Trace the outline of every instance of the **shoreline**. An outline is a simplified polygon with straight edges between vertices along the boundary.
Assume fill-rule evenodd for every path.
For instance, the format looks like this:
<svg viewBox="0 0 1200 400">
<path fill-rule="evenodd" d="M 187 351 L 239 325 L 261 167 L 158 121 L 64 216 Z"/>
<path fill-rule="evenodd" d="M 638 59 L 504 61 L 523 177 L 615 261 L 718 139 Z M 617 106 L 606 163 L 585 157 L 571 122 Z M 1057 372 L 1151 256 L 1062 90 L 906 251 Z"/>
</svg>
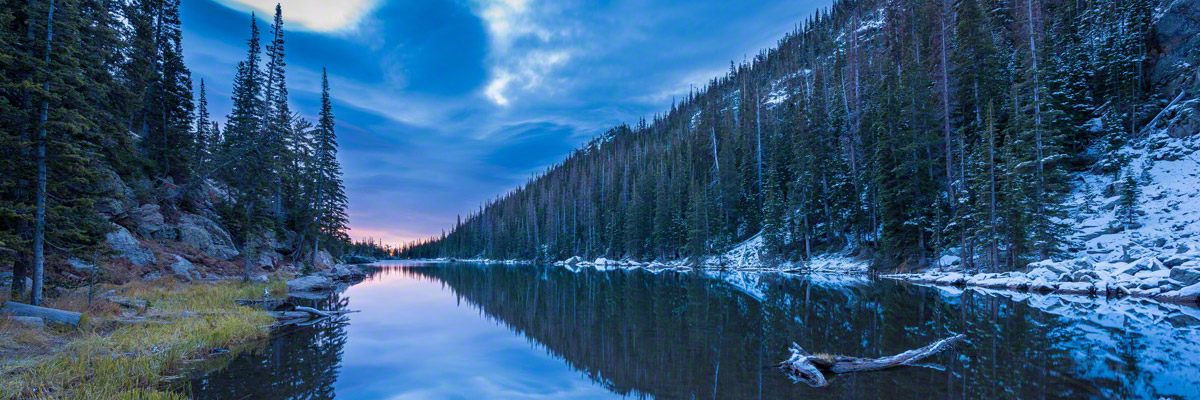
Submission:
<svg viewBox="0 0 1200 400">
<path fill-rule="evenodd" d="M 181 399 L 188 397 L 165 387 L 165 383 L 190 364 L 233 354 L 233 350 L 268 336 L 275 320 L 267 312 L 237 305 L 233 299 L 260 296 L 264 293 L 287 293 L 282 281 L 244 283 L 225 279 L 215 279 L 202 282 L 182 282 L 169 278 L 153 281 L 140 281 L 119 285 L 105 285 L 89 305 L 80 302 L 80 293 L 74 292 L 45 302 L 49 307 L 82 311 L 85 321 L 76 328 L 48 325 L 43 328 L 33 328 L 12 323 L 9 317 L 0 315 L 0 338 L 11 339 L 12 346 L 4 348 L 0 356 L 0 398 L 120 398 L 124 396 Z"/>
<path fill-rule="evenodd" d="M 1134 270 L 1132 274 L 1120 274 L 1116 280 L 1107 271 L 1092 269 L 1088 270 L 1078 269 L 1071 272 L 1086 271 L 1082 275 L 1105 275 L 1105 279 L 1086 282 L 1066 282 L 1046 279 L 1037 274 L 1045 263 L 1029 272 L 1017 272 L 968 274 L 961 272 L 928 270 L 916 273 L 871 274 L 867 268 L 843 268 L 803 267 L 790 264 L 786 267 L 753 266 L 749 265 L 723 266 L 706 263 L 696 266 L 690 266 L 684 261 L 645 263 L 627 260 L 609 260 L 602 258 L 595 261 L 582 261 L 574 258 L 545 264 L 571 269 L 592 268 L 607 270 L 611 268 L 652 270 L 775 272 L 806 275 L 852 275 L 874 277 L 932 287 L 987 289 L 992 292 L 1039 295 L 1075 295 L 1098 299 L 1119 299 L 1128 297 L 1148 299 L 1165 303 L 1200 308 L 1200 283 L 1184 286 L 1169 278 L 1171 269 L 1149 261 L 1144 262 L 1147 277 L 1152 278 L 1164 275 L 1168 277 L 1164 284 L 1170 291 L 1158 286 L 1151 290 L 1135 287 L 1142 284 L 1140 279 L 1135 279 L 1132 275 L 1143 271 Z M 410 260 L 412 261 L 514 265 L 538 264 L 530 260 L 443 259 Z M 857 261 L 828 262 L 834 257 L 819 258 L 827 264 L 842 265 L 853 264 Z M 1071 259 L 1058 264 L 1069 263 Z"/>
</svg>

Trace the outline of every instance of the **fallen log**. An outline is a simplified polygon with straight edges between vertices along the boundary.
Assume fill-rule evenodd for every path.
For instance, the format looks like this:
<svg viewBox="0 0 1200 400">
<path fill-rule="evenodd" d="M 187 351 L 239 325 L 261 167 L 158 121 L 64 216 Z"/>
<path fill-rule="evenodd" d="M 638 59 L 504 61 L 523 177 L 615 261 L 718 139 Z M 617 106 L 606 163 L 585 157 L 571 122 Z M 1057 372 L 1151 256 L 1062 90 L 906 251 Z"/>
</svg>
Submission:
<svg viewBox="0 0 1200 400">
<path fill-rule="evenodd" d="M 0 309 L 0 313 L 28 317 L 37 317 L 42 318 L 45 322 L 65 324 L 78 327 L 82 317 L 82 313 L 73 312 L 42 307 L 7 301 Z"/>
<path fill-rule="evenodd" d="M 828 372 L 837 374 L 853 372 L 872 371 L 904 366 L 928 366 L 917 362 L 923 359 L 953 347 L 957 343 L 966 337 L 961 334 L 955 336 L 939 340 L 921 348 L 910 350 L 891 356 L 876 358 L 862 358 L 838 355 L 810 354 L 794 342 L 790 349 L 792 354 L 788 359 L 780 363 L 780 368 L 796 381 L 801 381 L 815 387 L 821 387 L 829 385 L 823 373 Z"/>
<path fill-rule="evenodd" d="M 315 309 L 310 307 L 300 306 L 296 306 L 294 311 L 299 311 L 306 312 L 313 315 L 315 317 L 330 317 L 331 315 L 327 312 Z"/>
</svg>

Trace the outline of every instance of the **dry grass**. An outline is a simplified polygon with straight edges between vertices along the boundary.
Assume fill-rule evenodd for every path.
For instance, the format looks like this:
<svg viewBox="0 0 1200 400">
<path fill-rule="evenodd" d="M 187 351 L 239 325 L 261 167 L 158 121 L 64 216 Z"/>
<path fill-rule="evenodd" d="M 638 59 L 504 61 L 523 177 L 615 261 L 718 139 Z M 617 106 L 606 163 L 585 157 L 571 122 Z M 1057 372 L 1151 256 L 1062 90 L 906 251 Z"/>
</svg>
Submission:
<svg viewBox="0 0 1200 400">
<path fill-rule="evenodd" d="M 249 308 L 236 306 L 232 299 L 260 297 L 266 288 L 277 294 L 285 290 L 281 282 L 269 284 L 246 284 L 233 282 L 185 284 L 169 280 L 147 282 L 138 281 L 116 288 L 122 296 L 144 300 L 148 305 L 147 313 L 158 317 L 151 323 L 109 325 L 93 322 L 78 330 L 65 333 L 71 340 L 52 354 L 0 363 L 0 399 L 128 399 L 185 398 L 180 395 L 159 390 L 164 378 L 175 372 L 188 360 L 206 355 L 212 348 L 228 348 L 233 345 L 265 336 L 268 331 L 263 327 L 273 322 L 270 316 Z M 8 331 L 0 327 L 1 336 Z M 21 340 L 36 341 L 36 337 Z M 79 303 L 63 302 L 68 306 Z"/>
</svg>

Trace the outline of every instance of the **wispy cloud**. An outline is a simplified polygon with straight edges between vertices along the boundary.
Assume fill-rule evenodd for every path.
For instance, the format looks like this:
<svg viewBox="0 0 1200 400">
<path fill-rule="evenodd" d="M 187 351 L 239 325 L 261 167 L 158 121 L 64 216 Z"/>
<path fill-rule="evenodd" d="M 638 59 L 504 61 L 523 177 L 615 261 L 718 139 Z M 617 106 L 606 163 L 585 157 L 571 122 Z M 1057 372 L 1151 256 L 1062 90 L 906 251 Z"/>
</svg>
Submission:
<svg viewBox="0 0 1200 400">
<path fill-rule="evenodd" d="M 549 87 L 546 83 L 554 72 L 572 59 L 571 46 L 565 43 L 570 39 L 570 30 L 562 24 L 562 18 L 555 18 L 556 10 L 552 4 L 538 3 L 534 0 L 476 0 L 473 4 L 473 12 L 483 21 L 489 35 L 490 49 L 490 80 L 484 89 L 484 95 L 496 105 L 507 106 L 516 98 L 515 92 L 531 92 Z"/>
<path fill-rule="evenodd" d="M 227 0 L 217 0 L 221 3 L 232 8 L 243 10 L 251 10 L 273 16 L 276 4 L 281 4 L 284 9 L 284 22 L 289 23 L 294 23 L 307 30 L 322 32 L 333 32 L 349 30 L 356 27 L 363 19 L 369 13 L 379 5 L 380 0 Z"/>
</svg>

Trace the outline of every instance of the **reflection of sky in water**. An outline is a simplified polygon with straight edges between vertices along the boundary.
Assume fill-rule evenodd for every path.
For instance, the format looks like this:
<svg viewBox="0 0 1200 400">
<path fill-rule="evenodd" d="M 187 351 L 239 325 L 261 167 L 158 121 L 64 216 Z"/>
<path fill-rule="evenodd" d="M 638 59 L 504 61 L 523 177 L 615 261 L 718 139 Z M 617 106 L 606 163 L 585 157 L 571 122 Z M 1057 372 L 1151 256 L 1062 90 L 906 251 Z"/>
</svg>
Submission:
<svg viewBox="0 0 1200 400">
<path fill-rule="evenodd" d="M 191 380 L 193 399 L 508 399 L 650 397 L 661 399 L 854 399 L 1170 398 L 1195 398 L 1200 392 L 1200 310 L 1139 299 L 1109 300 L 1072 296 L 1037 296 L 945 288 L 933 289 L 862 278 L 741 272 L 703 273 L 585 268 L 575 271 L 557 267 L 455 265 L 369 268 L 369 280 L 349 288 L 332 307 L 359 310 L 343 322 L 331 321 L 308 328 L 284 329 L 258 350 L 234 357 L 227 366 Z M 957 332 L 968 336 L 960 346 L 929 360 L 946 369 L 904 368 L 832 377 L 828 388 L 813 388 L 793 382 L 773 367 L 793 341 L 811 351 L 874 357 L 895 354 Z"/>
<path fill-rule="evenodd" d="M 466 304 L 460 304 L 451 290 L 436 282 L 404 276 L 398 273 L 382 273 L 371 280 L 348 289 L 345 296 L 350 298 L 350 308 L 363 312 L 351 314 L 340 374 L 335 386 L 338 399 L 493 399 L 613 398 L 617 396 L 597 385 L 525 338 L 491 319 L 481 318 L 479 310 Z"/>
</svg>

